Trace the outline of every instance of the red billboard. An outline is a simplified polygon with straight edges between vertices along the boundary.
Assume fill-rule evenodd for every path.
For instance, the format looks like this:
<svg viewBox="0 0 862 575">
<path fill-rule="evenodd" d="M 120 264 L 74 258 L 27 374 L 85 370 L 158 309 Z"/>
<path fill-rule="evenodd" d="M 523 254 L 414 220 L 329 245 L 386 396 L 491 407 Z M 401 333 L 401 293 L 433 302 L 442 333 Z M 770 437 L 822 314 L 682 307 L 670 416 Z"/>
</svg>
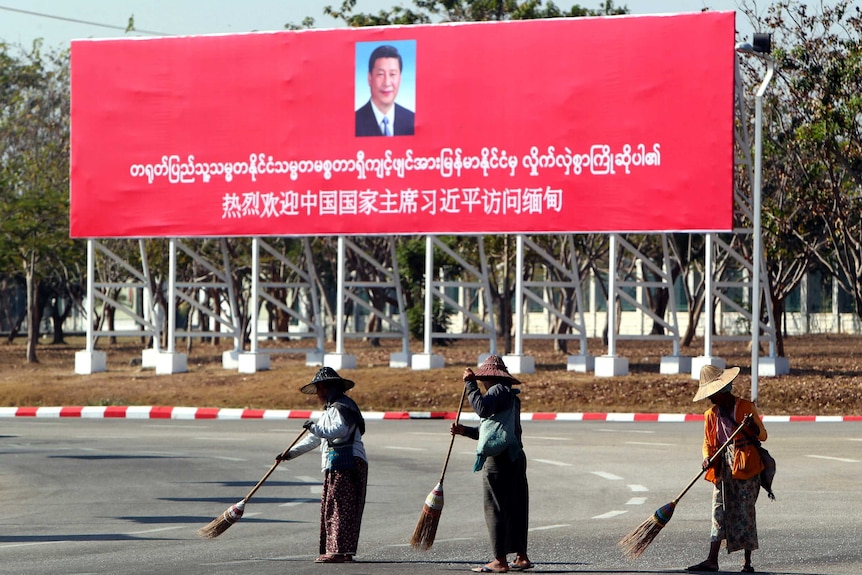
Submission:
<svg viewBox="0 0 862 575">
<path fill-rule="evenodd" d="M 229 35 L 72 41 L 71 236 L 76 238 L 406 234 L 698 231 L 731 230 L 733 209 L 734 12 L 269 32 Z"/>
</svg>

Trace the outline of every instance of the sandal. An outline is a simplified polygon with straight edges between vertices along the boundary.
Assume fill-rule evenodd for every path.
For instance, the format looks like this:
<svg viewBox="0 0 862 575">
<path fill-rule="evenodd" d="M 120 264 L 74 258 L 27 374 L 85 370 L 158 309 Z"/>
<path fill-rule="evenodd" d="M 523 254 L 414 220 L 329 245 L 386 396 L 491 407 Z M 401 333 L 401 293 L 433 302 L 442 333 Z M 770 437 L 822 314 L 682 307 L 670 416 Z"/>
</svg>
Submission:
<svg viewBox="0 0 862 575">
<path fill-rule="evenodd" d="M 333 554 L 325 554 L 319 556 L 315 561 L 315 563 L 342 563 L 346 561 L 345 555 Z"/>
<path fill-rule="evenodd" d="M 713 566 L 706 561 L 700 563 L 686 568 L 685 570 L 691 572 L 717 572 L 719 567 Z"/>
<path fill-rule="evenodd" d="M 498 569 L 489 567 L 486 565 L 475 567 L 470 570 L 478 573 L 504 573 L 508 572 L 509 568 L 502 568 Z"/>
<path fill-rule="evenodd" d="M 748 564 L 742 566 L 741 572 L 746 573 L 754 573 L 755 571 L 752 565 Z"/>
</svg>

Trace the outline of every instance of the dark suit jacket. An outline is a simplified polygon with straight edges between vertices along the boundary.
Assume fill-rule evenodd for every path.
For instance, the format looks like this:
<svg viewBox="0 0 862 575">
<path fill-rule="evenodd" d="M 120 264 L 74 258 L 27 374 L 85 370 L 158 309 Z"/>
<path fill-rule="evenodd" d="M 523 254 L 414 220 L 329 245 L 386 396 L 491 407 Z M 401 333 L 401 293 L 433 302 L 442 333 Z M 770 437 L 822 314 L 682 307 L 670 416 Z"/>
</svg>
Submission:
<svg viewBox="0 0 862 575">
<path fill-rule="evenodd" d="M 371 102 L 370 101 L 356 111 L 355 116 L 355 136 L 359 137 L 372 136 L 383 136 L 373 111 Z M 414 135 L 414 113 L 408 109 L 395 103 L 394 124 L 395 129 L 394 136 L 410 136 Z"/>
</svg>

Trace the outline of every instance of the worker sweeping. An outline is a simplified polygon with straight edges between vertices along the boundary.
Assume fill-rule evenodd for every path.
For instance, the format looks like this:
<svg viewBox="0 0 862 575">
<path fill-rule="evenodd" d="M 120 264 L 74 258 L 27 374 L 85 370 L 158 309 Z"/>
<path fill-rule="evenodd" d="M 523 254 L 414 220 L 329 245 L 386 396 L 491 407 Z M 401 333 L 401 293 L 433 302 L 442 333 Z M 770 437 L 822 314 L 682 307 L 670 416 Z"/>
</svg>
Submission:
<svg viewBox="0 0 862 575">
<path fill-rule="evenodd" d="M 357 550 L 361 524 L 366 498 L 368 464 L 362 437 L 365 431 L 364 419 L 356 403 L 344 393 L 354 386 L 354 382 L 343 378 L 331 367 L 322 367 L 311 382 L 301 387 L 300 392 L 307 394 L 315 394 L 324 406 L 323 413 L 317 422 L 308 419 L 303 426 L 308 432 L 307 436 L 290 449 L 278 455 L 277 459 L 287 460 L 292 459 L 319 446 L 322 454 L 322 468 L 325 475 L 321 500 L 319 554 L 316 563 L 341 563 L 353 561 Z"/>
<path fill-rule="evenodd" d="M 712 503 L 712 524 L 709 553 L 706 560 L 686 568 L 692 572 L 718 572 L 718 556 L 722 541 L 726 541 L 727 553 L 744 550 L 743 572 L 754 572 L 751 560 L 751 552 L 759 547 L 755 506 L 761 486 L 759 475 L 764 468 L 756 446 L 768 437 L 755 403 L 732 395 L 732 383 L 741 370 L 737 367 L 725 369 L 707 365 L 701 369 L 699 387 L 693 401 L 708 399 L 714 404 L 705 412 L 703 451 L 703 467 L 706 471 L 704 478 L 714 484 Z M 745 420 L 748 414 L 752 415 L 731 444 L 719 458 L 710 458 Z"/>
<path fill-rule="evenodd" d="M 484 511 L 494 557 L 489 563 L 471 569 L 481 573 L 500 573 L 530 569 L 534 566 L 527 554 L 527 541 L 529 497 L 526 469 L 527 464 L 521 441 L 519 390 L 511 386 L 521 383 L 509 373 L 501 357 L 492 355 L 474 372 L 466 367 L 463 377 L 469 402 L 480 419 L 480 427 L 468 427 L 456 422 L 451 425 L 451 433 L 466 436 L 478 440 L 474 471 L 483 471 Z M 506 557 L 510 552 L 515 554 L 514 560 L 509 564 Z M 477 381 L 482 382 L 486 393 L 480 393 Z"/>
</svg>

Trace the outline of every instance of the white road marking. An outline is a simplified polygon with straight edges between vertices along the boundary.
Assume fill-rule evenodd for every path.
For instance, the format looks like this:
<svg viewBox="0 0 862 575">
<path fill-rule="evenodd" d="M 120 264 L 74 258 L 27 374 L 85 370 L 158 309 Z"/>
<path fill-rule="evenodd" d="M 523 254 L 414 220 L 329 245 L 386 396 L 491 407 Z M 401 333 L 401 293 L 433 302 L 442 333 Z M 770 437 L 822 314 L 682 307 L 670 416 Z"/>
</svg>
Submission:
<svg viewBox="0 0 862 575">
<path fill-rule="evenodd" d="M 315 477 L 305 476 L 296 476 L 296 480 L 301 482 L 308 483 L 320 483 L 320 479 Z"/>
<path fill-rule="evenodd" d="M 210 441 L 233 442 L 243 442 L 246 440 L 241 437 L 219 436 L 211 436 L 207 437 L 197 437 L 193 439 L 200 441 Z"/>
<path fill-rule="evenodd" d="M 596 475 L 605 479 L 612 480 L 622 480 L 623 478 L 619 476 L 609 473 L 601 471 L 593 471 L 592 474 Z"/>
<path fill-rule="evenodd" d="M 528 531 L 541 531 L 562 528 L 571 527 L 571 524 L 556 524 L 552 525 L 542 526 L 528 529 Z"/>
<path fill-rule="evenodd" d="M 630 445 L 653 446 L 659 446 L 663 447 L 667 446 L 671 446 L 675 445 L 670 443 L 650 442 L 641 442 L 629 441 L 623 443 Z"/>
<path fill-rule="evenodd" d="M 646 492 L 650 490 L 645 486 L 637 484 L 629 484 L 628 486 L 631 491 L 634 492 Z"/>
<path fill-rule="evenodd" d="M 385 449 L 393 450 L 406 451 L 421 451 L 423 452 L 428 450 L 424 448 L 394 446 L 385 446 Z"/>
<path fill-rule="evenodd" d="M 610 518 L 627 513 L 627 511 L 614 510 L 601 515 L 594 516 L 592 519 L 606 519 Z"/>
<path fill-rule="evenodd" d="M 571 437 L 558 437 L 544 436 L 524 435 L 525 439 L 535 440 L 556 441 L 571 441 Z"/>
<path fill-rule="evenodd" d="M 130 532 L 127 532 L 126 535 L 137 535 L 157 532 L 173 530 L 179 529 L 186 528 L 185 526 L 172 526 L 168 527 L 155 528 L 146 530 Z"/>
<path fill-rule="evenodd" d="M 569 463 L 552 460 L 540 459 L 533 459 L 534 462 L 544 463 L 546 464 L 565 467 L 566 466 L 571 466 L 574 464 Z"/>
<path fill-rule="evenodd" d="M 819 459 L 851 463 L 859 463 L 859 460 L 852 459 L 827 456 L 817 455 L 807 455 L 807 457 Z"/>
<path fill-rule="evenodd" d="M 647 499 L 646 497 L 631 497 L 626 503 L 626 505 L 641 505 L 645 503 Z"/>
<path fill-rule="evenodd" d="M 77 435 L 73 437 L 77 440 L 101 440 L 105 438 L 104 435 Z M 110 439 L 134 439 L 136 440 L 140 438 L 140 435 L 133 435 L 111 434 Z"/>
</svg>

